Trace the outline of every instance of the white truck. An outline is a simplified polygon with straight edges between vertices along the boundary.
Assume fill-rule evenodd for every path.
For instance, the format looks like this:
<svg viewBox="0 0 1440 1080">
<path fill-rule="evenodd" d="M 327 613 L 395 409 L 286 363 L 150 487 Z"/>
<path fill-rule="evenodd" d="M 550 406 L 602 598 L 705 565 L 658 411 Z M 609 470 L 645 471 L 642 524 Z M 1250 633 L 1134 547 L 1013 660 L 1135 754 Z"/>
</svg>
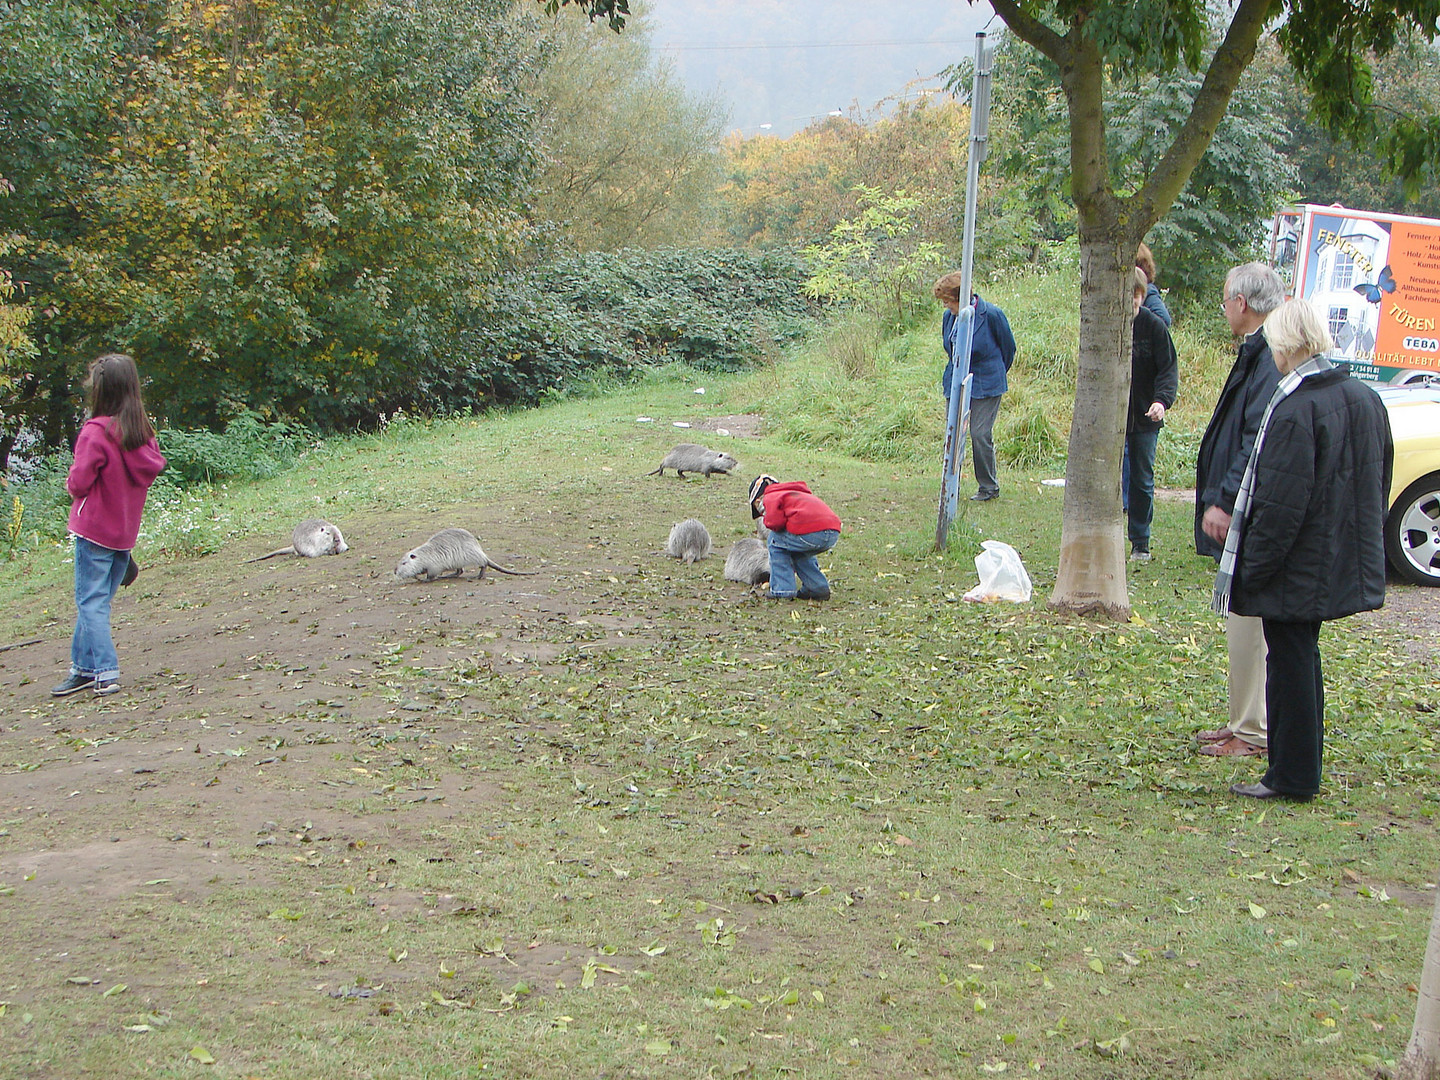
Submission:
<svg viewBox="0 0 1440 1080">
<path fill-rule="evenodd" d="M 1271 227 L 1270 260 L 1282 277 L 1291 296 L 1308 298 L 1326 317 L 1337 348 L 1331 359 L 1346 362 L 1352 375 L 1373 383 L 1398 384 L 1440 381 L 1440 220 L 1355 210 L 1336 205 L 1306 204 L 1280 211 Z"/>
</svg>

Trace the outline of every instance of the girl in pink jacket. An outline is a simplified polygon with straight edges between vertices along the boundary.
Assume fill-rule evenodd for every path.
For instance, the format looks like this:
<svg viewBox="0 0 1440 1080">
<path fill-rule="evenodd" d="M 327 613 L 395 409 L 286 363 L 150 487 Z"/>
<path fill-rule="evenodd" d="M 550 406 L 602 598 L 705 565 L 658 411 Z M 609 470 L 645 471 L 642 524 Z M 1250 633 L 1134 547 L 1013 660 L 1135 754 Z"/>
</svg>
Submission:
<svg viewBox="0 0 1440 1080">
<path fill-rule="evenodd" d="M 72 642 L 70 676 L 50 692 L 58 698 L 90 687 L 99 695 L 119 691 L 118 658 L 110 631 L 111 600 L 125 578 L 149 487 L 166 465 L 143 404 L 137 367 L 131 357 L 121 354 L 105 354 L 94 361 L 89 369 L 90 414 L 78 437 L 66 485 L 73 499 L 68 528 L 75 538 L 75 591 L 77 618 Z"/>
</svg>

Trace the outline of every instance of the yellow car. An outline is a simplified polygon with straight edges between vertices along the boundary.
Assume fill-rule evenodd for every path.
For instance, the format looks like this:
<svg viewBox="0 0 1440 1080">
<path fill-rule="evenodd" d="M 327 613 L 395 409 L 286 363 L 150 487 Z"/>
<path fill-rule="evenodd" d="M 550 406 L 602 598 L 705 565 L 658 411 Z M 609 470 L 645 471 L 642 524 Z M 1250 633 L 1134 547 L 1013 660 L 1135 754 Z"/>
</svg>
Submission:
<svg viewBox="0 0 1440 1080">
<path fill-rule="evenodd" d="M 1440 585 L 1440 386 L 1413 383 L 1401 386 L 1384 386 L 1376 389 L 1387 407 L 1394 445 L 1394 469 L 1390 497 L 1390 507 L 1385 526 L 1386 555 L 1397 574 L 1409 582 L 1426 585 Z"/>
</svg>

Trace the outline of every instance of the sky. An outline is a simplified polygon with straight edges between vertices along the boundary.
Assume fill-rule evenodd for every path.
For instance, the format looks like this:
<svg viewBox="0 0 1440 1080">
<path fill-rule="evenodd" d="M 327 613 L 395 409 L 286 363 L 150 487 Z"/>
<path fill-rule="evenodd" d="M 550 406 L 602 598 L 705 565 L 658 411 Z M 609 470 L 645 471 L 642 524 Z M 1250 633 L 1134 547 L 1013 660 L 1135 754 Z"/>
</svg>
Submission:
<svg viewBox="0 0 1440 1080">
<path fill-rule="evenodd" d="M 650 0 L 655 55 L 668 59 L 691 92 L 717 94 L 731 111 L 728 130 L 751 136 L 764 133 L 787 136 L 834 111 L 867 110 L 886 97 L 916 94 L 921 87 L 939 87 L 944 81 L 934 76 L 944 67 L 975 55 L 975 34 L 989 23 L 992 33 L 1003 27 L 984 0 L 972 4 L 959 0 Z"/>
</svg>

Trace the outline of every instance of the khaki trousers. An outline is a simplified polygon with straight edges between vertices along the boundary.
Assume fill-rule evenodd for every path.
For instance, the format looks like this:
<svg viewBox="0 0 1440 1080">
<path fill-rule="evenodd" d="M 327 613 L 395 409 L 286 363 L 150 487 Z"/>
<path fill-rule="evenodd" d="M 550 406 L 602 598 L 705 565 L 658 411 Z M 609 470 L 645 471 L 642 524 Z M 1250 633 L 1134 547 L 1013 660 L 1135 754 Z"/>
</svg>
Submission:
<svg viewBox="0 0 1440 1080">
<path fill-rule="evenodd" d="M 1231 614 L 1227 616 L 1226 633 L 1228 660 L 1229 729 L 1234 736 L 1254 745 L 1267 746 L 1266 681 L 1267 648 L 1261 618 Z"/>
</svg>

